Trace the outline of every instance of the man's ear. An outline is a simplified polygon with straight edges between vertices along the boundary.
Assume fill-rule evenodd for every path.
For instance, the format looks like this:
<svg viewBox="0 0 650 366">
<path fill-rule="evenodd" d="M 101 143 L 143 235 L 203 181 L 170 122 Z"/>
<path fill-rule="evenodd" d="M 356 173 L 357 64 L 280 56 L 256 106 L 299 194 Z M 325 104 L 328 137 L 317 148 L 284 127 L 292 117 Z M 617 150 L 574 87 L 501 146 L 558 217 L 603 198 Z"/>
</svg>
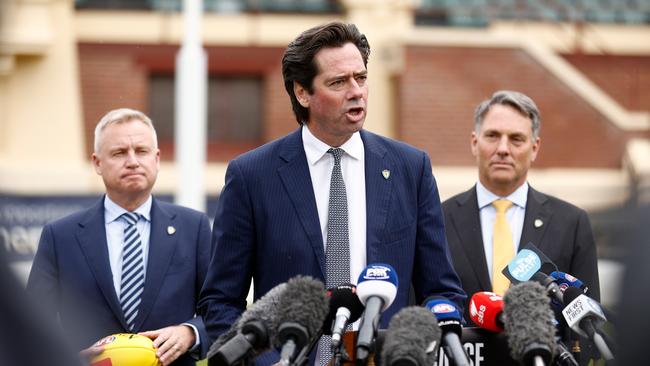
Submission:
<svg viewBox="0 0 650 366">
<path fill-rule="evenodd" d="M 297 100 L 302 107 L 307 108 L 309 107 L 309 98 L 310 96 L 308 92 L 302 85 L 295 81 L 293 83 L 293 87 L 294 93 L 297 99 Z"/>
<path fill-rule="evenodd" d="M 97 154 L 95 153 L 93 153 L 91 157 L 92 162 L 96 172 L 99 175 L 101 175 L 101 162 Z"/>
</svg>

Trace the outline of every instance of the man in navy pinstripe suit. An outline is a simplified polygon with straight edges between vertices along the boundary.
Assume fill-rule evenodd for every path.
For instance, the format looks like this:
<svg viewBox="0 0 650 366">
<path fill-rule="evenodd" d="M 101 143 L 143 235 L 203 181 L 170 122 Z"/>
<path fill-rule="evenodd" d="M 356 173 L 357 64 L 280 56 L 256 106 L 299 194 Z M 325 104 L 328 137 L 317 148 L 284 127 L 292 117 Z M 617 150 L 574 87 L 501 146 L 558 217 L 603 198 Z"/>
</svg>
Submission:
<svg viewBox="0 0 650 366">
<path fill-rule="evenodd" d="M 383 314 L 381 323 L 384 328 L 393 314 L 408 304 L 409 290 L 412 284 L 418 304 L 431 295 L 446 296 L 462 308 L 465 297 L 450 261 L 438 192 L 428 155 L 414 147 L 362 130 L 367 111 L 368 89 L 366 66 L 370 50 L 365 36 L 352 24 L 331 23 L 307 30 L 289 45 L 283 57 L 284 82 L 300 127 L 293 133 L 240 156 L 229 164 L 224 188 L 219 199 L 213 230 L 213 240 L 216 250 L 199 302 L 199 311 L 204 317 L 208 333 L 214 338 L 226 331 L 246 307 L 246 294 L 253 279 L 255 300 L 275 286 L 298 274 L 309 275 L 325 281 L 328 200 L 334 157 L 327 152 L 331 147 L 344 149 L 340 165 L 347 195 L 350 260 L 350 282 L 355 283 L 359 274 L 368 263 L 389 263 L 400 277 L 396 300 Z"/>
</svg>

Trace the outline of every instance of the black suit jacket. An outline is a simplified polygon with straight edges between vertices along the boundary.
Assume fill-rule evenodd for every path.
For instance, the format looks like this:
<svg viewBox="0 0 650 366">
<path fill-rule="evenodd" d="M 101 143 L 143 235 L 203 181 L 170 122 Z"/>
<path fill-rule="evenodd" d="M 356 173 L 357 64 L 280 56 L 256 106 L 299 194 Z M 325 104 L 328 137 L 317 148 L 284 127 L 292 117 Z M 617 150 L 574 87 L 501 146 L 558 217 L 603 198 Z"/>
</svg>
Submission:
<svg viewBox="0 0 650 366">
<path fill-rule="evenodd" d="M 531 242 L 555 263 L 559 270 L 573 275 L 586 283 L 589 288 L 588 294 L 596 300 L 600 299 L 596 249 L 589 220 L 585 211 L 564 201 L 537 191 L 529 187 L 524 221 L 519 246 Z M 491 283 L 484 253 L 479 211 L 475 186 L 469 190 L 446 200 L 443 204 L 446 232 L 454 266 L 460 278 L 464 290 L 470 296 L 479 291 L 491 291 Z M 538 227 L 534 226 L 537 219 L 543 224 Z M 466 310 L 466 319 L 470 319 Z"/>
</svg>

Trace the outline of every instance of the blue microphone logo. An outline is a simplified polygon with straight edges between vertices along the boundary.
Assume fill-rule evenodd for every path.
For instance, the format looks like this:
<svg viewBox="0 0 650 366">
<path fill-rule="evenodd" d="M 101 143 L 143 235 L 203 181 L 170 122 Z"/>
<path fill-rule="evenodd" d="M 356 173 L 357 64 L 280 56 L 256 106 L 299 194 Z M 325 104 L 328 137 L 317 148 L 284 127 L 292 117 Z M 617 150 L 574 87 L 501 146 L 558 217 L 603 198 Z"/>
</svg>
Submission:
<svg viewBox="0 0 650 366">
<path fill-rule="evenodd" d="M 430 298 L 432 299 L 426 301 L 424 306 L 432 313 L 436 316 L 436 317 L 441 325 L 443 321 L 445 324 L 449 324 L 449 321 L 455 322 L 461 319 L 460 313 L 454 304 L 449 300 L 439 296 L 435 296 Z"/>
<path fill-rule="evenodd" d="M 387 281 L 392 283 L 397 284 L 397 278 L 396 273 L 393 267 L 387 264 L 378 263 L 376 264 L 372 264 L 365 268 L 360 275 L 358 282 L 369 281 L 367 280 L 376 281 Z"/>
<path fill-rule="evenodd" d="M 431 311 L 435 313 L 441 313 L 439 314 L 446 313 L 451 313 L 456 311 L 455 307 L 453 305 L 446 303 L 438 303 L 440 304 L 436 304 L 432 307 Z"/>
<path fill-rule="evenodd" d="M 530 280 L 534 274 L 540 270 L 541 266 L 541 261 L 538 255 L 534 251 L 527 249 L 522 249 L 508 265 L 508 270 L 511 276 L 516 280 L 522 282 Z"/>
</svg>

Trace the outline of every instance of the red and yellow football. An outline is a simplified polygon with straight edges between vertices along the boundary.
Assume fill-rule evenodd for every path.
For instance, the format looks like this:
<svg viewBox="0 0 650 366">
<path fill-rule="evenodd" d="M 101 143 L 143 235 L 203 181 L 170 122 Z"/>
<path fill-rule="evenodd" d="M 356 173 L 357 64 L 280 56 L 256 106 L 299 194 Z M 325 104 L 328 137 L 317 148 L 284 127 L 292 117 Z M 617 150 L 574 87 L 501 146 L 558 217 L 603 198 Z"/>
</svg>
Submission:
<svg viewBox="0 0 650 366">
<path fill-rule="evenodd" d="M 103 346 L 105 351 L 91 359 L 91 366 L 159 366 L 160 362 L 156 355 L 156 349 L 154 348 L 152 340 L 142 335 L 121 333 L 108 336 L 96 342 L 94 346 Z"/>
</svg>

